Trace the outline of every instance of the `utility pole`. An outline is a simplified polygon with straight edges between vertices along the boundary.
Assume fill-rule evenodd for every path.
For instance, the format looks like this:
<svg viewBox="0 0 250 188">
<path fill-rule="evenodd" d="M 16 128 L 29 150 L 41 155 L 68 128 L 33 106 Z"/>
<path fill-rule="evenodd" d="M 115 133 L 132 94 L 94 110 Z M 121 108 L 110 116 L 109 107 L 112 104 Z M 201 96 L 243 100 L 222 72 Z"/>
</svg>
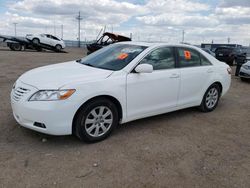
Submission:
<svg viewBox="0 0 250 188">
<path fill-rule="evenodd" d="M 228 37 L 228 45 L 230 42 L 230 37 Z"/>
<path fill-rule="evenodd" d="M 15 38 L 16 36 L 16 25 L 19 23 L 12 23 L 14 24 L 14 28 Z"/>
<path fill-rule="evenodd" d="M 185 37 L 185 30 L 183 30 L 182 33 L 182 43 L 184 43 Z"/>
<path fill-rule="evenodd" d="M 83 17 L 82 19 L 81 14 L 79 10 L 79 14 L 76 18 L 78 21 L 78 46 L 80 49 L 81 45 L 81 41 L 80 37 L 81 33 L 81 20 L 83 20 Z"/>
<path fill-rule="evenodd" d="M 56 36 L 56 29 L 55 18 L 54 21 L 54 36 Z"/>
<path fill-rule="evenodd" d="M 64 35 L 63 30 L 63 23 L 61 26 L 61 39 L 63 39 L 63 33 Z"/>
</svg>

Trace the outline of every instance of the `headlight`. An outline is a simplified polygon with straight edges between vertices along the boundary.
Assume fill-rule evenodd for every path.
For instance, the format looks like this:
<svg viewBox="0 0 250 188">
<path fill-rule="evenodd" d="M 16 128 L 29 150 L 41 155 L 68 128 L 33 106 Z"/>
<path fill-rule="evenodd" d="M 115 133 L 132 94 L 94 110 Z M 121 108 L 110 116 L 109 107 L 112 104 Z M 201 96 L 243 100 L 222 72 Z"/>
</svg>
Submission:
<svg viewBox="0 0 250 188">
<path fill-rule="evenodd" d="M 12 87 L 12 89 L 15 89 L 16 85 L 16 82 L 15 82 Z"/>
<path fill-rule="evenodd" d="M 250 66 L 245 64 L 241 66 L 245 69 L 250 69 Z"/>
<path fill-rule="evenodd" d="M 37 92 L 30 97 L 29 101 L 51 101 L 60 100 L 64 100 L 70 97 L 75 91 L 74 89 L 70 89 L 68 90 L 41 90 Z"/>
</svg>

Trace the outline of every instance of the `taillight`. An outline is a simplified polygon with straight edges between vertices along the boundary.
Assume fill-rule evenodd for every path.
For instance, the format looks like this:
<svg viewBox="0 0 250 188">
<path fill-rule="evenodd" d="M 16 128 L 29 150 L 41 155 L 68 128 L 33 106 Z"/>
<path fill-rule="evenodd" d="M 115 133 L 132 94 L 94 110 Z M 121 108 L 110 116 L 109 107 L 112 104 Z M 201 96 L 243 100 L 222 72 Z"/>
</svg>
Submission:
<svg viewBox="0 0 250 188">
<path fill-rule="evenodd" d="M 227 69 L 228 74 L 231 75 L 232 74 L 232 70 L 229 66 Z"/>
</svg>

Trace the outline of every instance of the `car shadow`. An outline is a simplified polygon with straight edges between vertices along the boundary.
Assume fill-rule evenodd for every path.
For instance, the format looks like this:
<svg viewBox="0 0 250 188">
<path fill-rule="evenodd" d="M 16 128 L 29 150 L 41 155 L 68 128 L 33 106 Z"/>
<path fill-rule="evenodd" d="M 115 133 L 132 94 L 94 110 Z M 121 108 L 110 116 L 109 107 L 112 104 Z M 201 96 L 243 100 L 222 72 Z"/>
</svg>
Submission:
<svg viewBox="0 0 250 188">
<path fill-rule="evenodd" d="M 124 135 L 122 134 L 127 134 L 127 132 L 135 131 L 139 131 L 142 129 L 150 129 L 155 128 L 156 124 L 154 123 L 159 122 L 170 121 L 176 119 L 180 117 L 191 116 L 200 112 L 195 108 L 188 108 L 182 110 L 171 112 L 164 114 L 159 115 L 145 118 L 129 122 L 118 126 L 116 129 L 107 140 L 109 143 L 112 139 L 118 139 L 116 138 Z M 68 145 L 80 146 L 84 145 L 88 145 L 90 144 L 81 141 L 75 136 L 71 135 L 67 136 L 54 136 L 48 135 L 30 130 L 25 128 L 21 127 L 25 135 L 26 136 L 31 137 L 28 139 L 34 139 L 49 145 L 56 145 L 58 146 L 67 144 Z M 94 143 L 90 143 L 92 144 L 90 145 L 99 143 L 101 142 L 98 142 Z"/>
</svg>

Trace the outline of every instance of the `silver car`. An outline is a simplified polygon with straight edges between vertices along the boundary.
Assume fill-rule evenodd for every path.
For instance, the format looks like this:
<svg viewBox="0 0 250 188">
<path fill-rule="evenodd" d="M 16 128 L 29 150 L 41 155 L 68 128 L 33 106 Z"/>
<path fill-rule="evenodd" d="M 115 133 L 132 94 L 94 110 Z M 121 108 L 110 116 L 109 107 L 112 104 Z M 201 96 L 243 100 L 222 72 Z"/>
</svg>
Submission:
<svg viewBox="0 0 250 188">
<path fill-rule="evenodd" d="M 250 80 L 250 61 L 249 61 L 245 63 L 241 66 L 239 74 L 239 76 L 241 79 L 241 80 L 245 81 L 246 80 Z"/>
</svg>

